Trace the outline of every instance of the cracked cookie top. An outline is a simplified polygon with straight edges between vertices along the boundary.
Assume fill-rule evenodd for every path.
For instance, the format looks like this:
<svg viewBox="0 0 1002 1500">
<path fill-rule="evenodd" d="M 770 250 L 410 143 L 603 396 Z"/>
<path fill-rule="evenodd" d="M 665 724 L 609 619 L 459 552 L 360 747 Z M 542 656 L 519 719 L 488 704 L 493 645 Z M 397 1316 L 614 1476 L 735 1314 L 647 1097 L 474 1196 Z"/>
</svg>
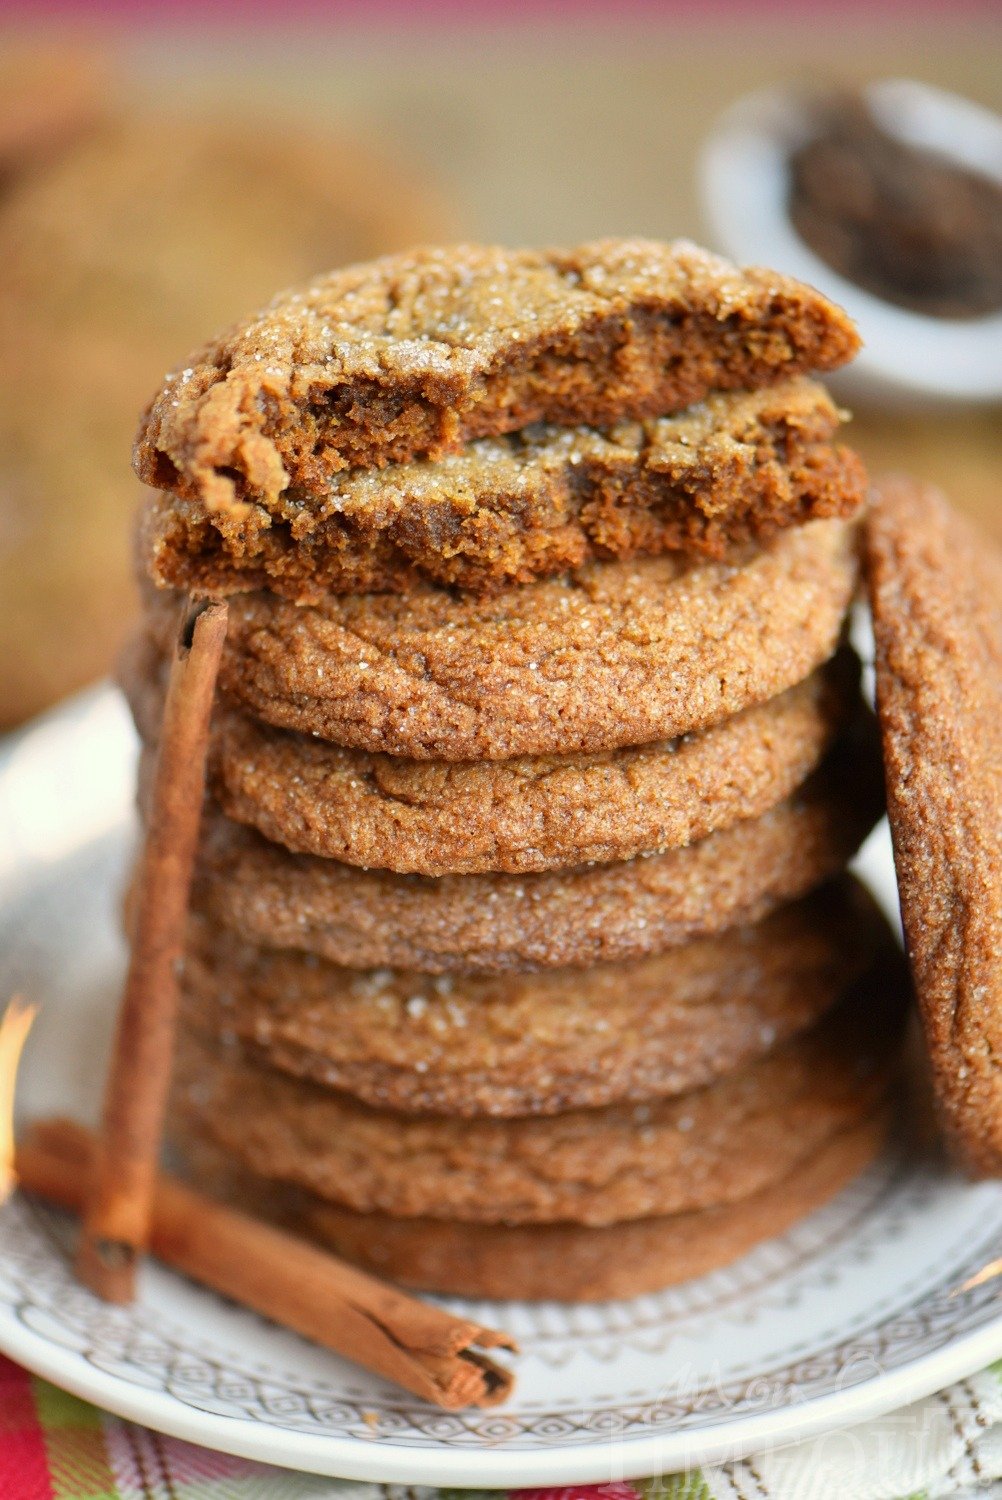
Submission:
<svg viewBox="0 0 1002 1500">
<path fill-rule="evenodd" d="M 170 377 L 145 414 L 136 447 L 136 470 L 146 483 L 204 503 L 213 512 L 240 517 L 250 501 L 271 510 L 293 499 L 326 494 L 333 476 L 346 469 L 440 457 L 470 440 L 512 432 L 536 422 L 606 426 L 682 410 L 717 390 L 751 389 L 800 372 L 837 368 L 855 354 L 859 340 L 849 318 L 817 291 L 770 270 L 737 268 L 687 242 L 609 239 L 566 250 L 511 250 L 477 244 L 423 249 L 335 271 L 274 300 L 268 308 L 209 343 Z"/>
</svg>

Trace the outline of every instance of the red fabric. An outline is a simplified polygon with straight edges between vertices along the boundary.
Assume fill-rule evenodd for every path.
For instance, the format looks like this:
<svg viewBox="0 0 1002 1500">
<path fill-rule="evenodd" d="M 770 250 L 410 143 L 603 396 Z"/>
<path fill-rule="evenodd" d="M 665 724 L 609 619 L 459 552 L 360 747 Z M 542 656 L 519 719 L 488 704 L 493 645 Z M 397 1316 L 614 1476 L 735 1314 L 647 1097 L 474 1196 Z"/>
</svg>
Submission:
<svg viewBox="0 0 1002 1500">
<path fill-rule="evenodd" d="M 39 1425 L 31 1376 L 0 1354 L 0 1500 L 52 1500 L 53 1492 L 43 1431 Z"/>
</svg>

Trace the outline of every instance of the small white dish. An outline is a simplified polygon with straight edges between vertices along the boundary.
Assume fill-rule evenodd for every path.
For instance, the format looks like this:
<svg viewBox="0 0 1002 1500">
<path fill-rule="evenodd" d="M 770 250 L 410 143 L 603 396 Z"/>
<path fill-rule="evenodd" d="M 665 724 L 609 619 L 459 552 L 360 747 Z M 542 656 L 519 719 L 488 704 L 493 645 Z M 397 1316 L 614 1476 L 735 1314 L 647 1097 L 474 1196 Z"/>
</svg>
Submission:
<svg viewBox="0 0 1002 1500">
<path fill-rule="evenodd" d="M 839 383 L 878 396 L 990 402 L 1002 400 L 1002 313 L 971 320 L 933 318 L 893 306 L 841 276 L 814 253 L 793 228 L 787 210 L 790 156 L 811 132 L 809 105 L 794 89 L 772 89 L 745 96 L 726 112 L 705 144 L 700 160 L 700 186 L 709 228 L 720 250 L 741 263 L 767 265 L 818 287 L 847 310 L 859 326 L 864 348 Z M 871 111 L 885 130 L 916 146 L 933 147 L 1002 184 L 1002 117 L 958 96 L 908 79 L 887 79 L 863 90 Z"/>
<path fill-rule="evenodd" d="M 478 1320 L 511 1330 L 521 1344 L 516 1395 L 501 1409 L 444 1414 L 152 1262 L 143 1267 L 136 1305 L 109 1308 L 77 1284 L 72 1273 L 73 1226 L 65 1216 L 17 1194 L 0 1210 L 0 1350 L 45 1378 L 126 1418 L 225 1452 L 346 1479 L 495 1489 L 608 1481 L 652 1475 L 753 1452 L 876 1416 L 927 1395 L 1002 1357 L 1002 1283 L 962 1287 L 998 1254 L 1002 1236 L 1002 1184 L 966 1184 L 936 1161 L 917 1160 L 902 1147 L 891 1151 L 828 1206 L 727 1269 L 648 1298 L 597 1305 L 450 1303 Z M 93 1119 L 124 958 L 117 909 L 131 825 L 134 740 L 119 698 L 106 688 L 67 704 L 0 757 L 0 998 L 18 988 L 43 1004 L 26 1052 L 19 1106 L 26 1116 L 59 1111 Z M 862 869 L 880 898 L 894 908 L 896 891 L 885 829 L 864 850 Z"/>
</svg>

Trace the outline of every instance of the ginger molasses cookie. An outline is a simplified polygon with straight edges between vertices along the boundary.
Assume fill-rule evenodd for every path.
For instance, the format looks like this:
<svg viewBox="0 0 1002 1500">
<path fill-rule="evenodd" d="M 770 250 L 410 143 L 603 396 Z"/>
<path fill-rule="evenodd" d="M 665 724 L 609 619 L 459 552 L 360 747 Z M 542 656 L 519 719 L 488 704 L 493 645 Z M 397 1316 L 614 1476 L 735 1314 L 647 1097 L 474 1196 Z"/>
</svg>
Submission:
<svg viewBox="0 0 1002 1500">
<path fill-rule="evenodd" d="M 1002 553 L 951 508 L 940 493 L 907 479 L 894 477 L 879 484 L 867 528 L 867 562 L 877 648 L 877 700 L 884 745 L 888 804 L 906 937 L 942 1117 L 958 1157 L 974 1172 L 989 1176 L 1002 1170 Z"/>
<path fill-rule="evenodd" d="M 148 485 L 201 501 L 224 523 L 246 518 L 248 501 L 283 515 L 288 505 L 324 500 L 333 474 L 442 455 L 473 439 L 513 432 L 536 422 L 600 426 L 664 415 L 702 400 L 713 391 L 755 388 L 794 374 L 836 368 L 854 355 L 859 340 L 848 317 L 816 291 L 770 270 L 740 269 L 688 243 L 609 239 L 566 250 L 515 250 L 469 244 L 422 249 L 333 272 L 275 299 L 268 308 L 193 354 L 167 381 L 145 416 L 136 447 L 136 471 Z"/>
<path fill-rule="evenodd" d="M 536 426 L 501 437 L 480 439 L 439 460 L 347 471 L 332 478 L 326 498 L 309 506 L 289 503 L 279 515 L 255 506 L 239 525 L 215 525 L 215 513 L 202 502 L 161 492 L 151 496 L 144 514 L 139 549 L 144 569 L 160 584 L 219 593 L 265 588 L 300 602 L 315 602 L 328 592 L 403 591 L 422 580 L 482 592 L 567 571 L 589 561 L 679 550 L 720 558 L 735 544 L 764 540 L 780 529 L 815 517 L 852 515 L 863 500 L 866 480 L 858 457 L 832 440 L 842 416 L 820 384 L 797 377 L 760 391 L 718 393 L 680 414 L 606 429 Z"/>
<path fill-rule="evenodd" d="M 816 1026 L 702 1089 L 650 1103 L 503 1119 L 420 1116 L 372 1109 L 347 1096 L 253 1063 L 234 1045 L 182 1027 L 176 1063 L 174 1110 L 256 1175 L 297 1186 L 357 1211 L 491 1223 L 572 1222 L 591 1225 L 701 1209 L 739 1200 L 779 1179 L 837 1134 L 871 1115 L 889 1090 L 905 1016 L 908 988 L 903 956 L 890 939 L 874 966 Z"/>
<path fill-rule="evenodd" d="M 406 594 L 330 595 L 308 608 L 265 593 L 234 596 L 219 680 L 223 693 L 270 723 L 319 735 L 340 745 L 420 759 L 475 760 L 602 750 L 666 739 L 708 726 L 792 687 L 834 653 L 857 582 L 856 532 L 851 524 L 828 519 L 785 531 L 761 549 L 724 563 L 684 561 L 679 555 L 595 564 L 563 577 L 508 589 L 482 600 L 427 586 Z M 177 595 L 146 586 L 147 621 L 161 651 L 168 650 L 176 627 Z"/>
<path fill-rule="evenodd" d="M 141 492 L 128 463 L 136 413 L 181 350 L 291 281 L 330 264 L 397 248 L 443 229 L 444 211 L 418 178 L 356 141 L 270 120 L 257 124 L 217 113 L 207 118 L 126 114 L 114 106 L 19 175 L 0 203 L 0 368 L 0 682 L 0 727 L 12 724 L 110 669 L 135 601 L 129 561 L 129 521 Z M 40 87 L 36 109 L 44 113 L 52 92 Z M 108 90 L 103 80 L 98 88 L 103 111 Z M 4 149 L 0 108 L 0 157 Z"/>
<path fill-rule="evenodd" d="M 344 748 L 264 724 L 236 710 L 220 706 L 214 720 L 210 763 L 213 794 L 226 815 L 289 849 L 364 867 L 423 874 L 533 871 L 628 859 L 640 853 L 680 847 L 743 818 L 757 816 L 793 793 L 818 764 L 858 707 L 858 659 L 845 647 L 831 662 L 786 692 L 703 731 L 655 745 L 597 753 L 481 762 L 416 761 Z M 144 740 L 151 746 L 158 735 L 164 687 L 163 658 L 139 637 L 122 664 L 121 676 Z"/>
<path fill-rule="evenodd" d="M 192 1030 L 238 1038 L 249 1058 L 353 1095 L 373 1107 L 461 1116 L 534 1114 L 665 1097 L 694 1089 L 744 1065 L 817 1020 L 891 941 L 886 920 L 862 885 L 841 877 L 756 924 L 681 945 L 664 956 L 585 969 L 495 976 L 430 976 L 408 971 L 342 969 L 310 954 L 261 948 L 202 918 L 191 922 L 182 980 L 185 1024 Z"/>
<path fill-rule="evenodd" d="M 783 1178 L 736 1202 L 713 1208 L 592 1228 L 573 1224 L 491 1225 L 426 1218 L 403 1219 L 352 1211 L 303 1191 L 283 1187 L 235 1167 L 231 1158 L 175 1122 L 174 1139 L 194 1180 L 214 1197 L 300 1232 L 377 1274 L 413 1288 L 461 1296 L 529 1300 L 592 1301 L 631 1297 L 706 1274 L 737 1259 L 760 1241 L 773 1238 L 837 1194 L 876 1158 L 888 1136 L 889 1113 L 883 1108 L 860 1123 L 837 1133 Z"/>
<path fill-rule="evenodd" d="M 685 941 L 759 919 L 784 901 L 795 899 L 843 868 L 884 811 L 882 773 L 871 720 L 863 719 L 856 734 L 839 743 L 799 791 L 757 819 L 747 819 L 678 850 L 613 864 L 526 875 L 459 875 L 436 878 L 362 870 L 332 860 L 288 853 L 214 812 L 206 816 L 195 905 L 254 943 L 315 952 L 335 962 L 354 968 L 396 967 L 439 973 L 459 971 L 490 973 L 518 969 L 585 965 L 658 953 Z"/>
</svg>

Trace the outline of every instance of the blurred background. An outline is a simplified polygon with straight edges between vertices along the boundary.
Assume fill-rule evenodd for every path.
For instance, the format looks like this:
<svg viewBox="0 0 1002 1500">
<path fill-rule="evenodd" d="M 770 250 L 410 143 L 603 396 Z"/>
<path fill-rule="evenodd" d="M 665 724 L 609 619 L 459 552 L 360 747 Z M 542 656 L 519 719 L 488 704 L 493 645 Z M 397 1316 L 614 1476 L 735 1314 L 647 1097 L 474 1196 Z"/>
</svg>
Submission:
<svg viewBox="0 0 1002 1500">
<path fill-rule="evenodd" d="M 139 412 L 166 373 L 213 331 L 311 272 L 424 240 L 470 238 L 519 243 L 569 242 L 604 235 L 688 236 L 747 260 L 764 259 L 739 207 L 744 192 L 764 202 L 746 161 L 773 160 L 779 146 L 732 109 L 745 95 L 767 89 L 769 99 L 840 98 L 840 125 L 811 126 L 834 137 L 853 119 L 850 94 L 874 80 L 907 78 L 959 96 L 989 113 L 921 115 L 921 131 L 987 174 L 966 185 L 864 131 L 810 166 L 820 199 L 802 202 L 797 231 L 818 253 L 816 280 L 834 295 L 870 280 L 857 308 L 865 338 L 898 340 L 921 368 L 920 391 L 894 380 L 848 381 L 839 393 L 855 414 L 850 436 L 874 470 L 896 466 L 935 479 L 1002 539 L 1002 324 L 999 112 L 1002 108 L 1002 8 L 999 4 L 815 3 L 603 4 L 374 4 L 3 6 L 0 24 L 0 728 L 9 728 L 109 670 L 130 612 L 129 519 L 138 491 L 128 460 Z M 936 393 L 939 359 L 957 365 L 975 394 Z M 934 264 L 942 274 L 931 297 L 915 277 Z M 708 179 L 708 141 L 718 146 L 716 201 Z M 886 211 L 900 182 L 903 202 L 892 224 Z M 773 263 L 790 249 L 787 222 Z"/>
</svg>

